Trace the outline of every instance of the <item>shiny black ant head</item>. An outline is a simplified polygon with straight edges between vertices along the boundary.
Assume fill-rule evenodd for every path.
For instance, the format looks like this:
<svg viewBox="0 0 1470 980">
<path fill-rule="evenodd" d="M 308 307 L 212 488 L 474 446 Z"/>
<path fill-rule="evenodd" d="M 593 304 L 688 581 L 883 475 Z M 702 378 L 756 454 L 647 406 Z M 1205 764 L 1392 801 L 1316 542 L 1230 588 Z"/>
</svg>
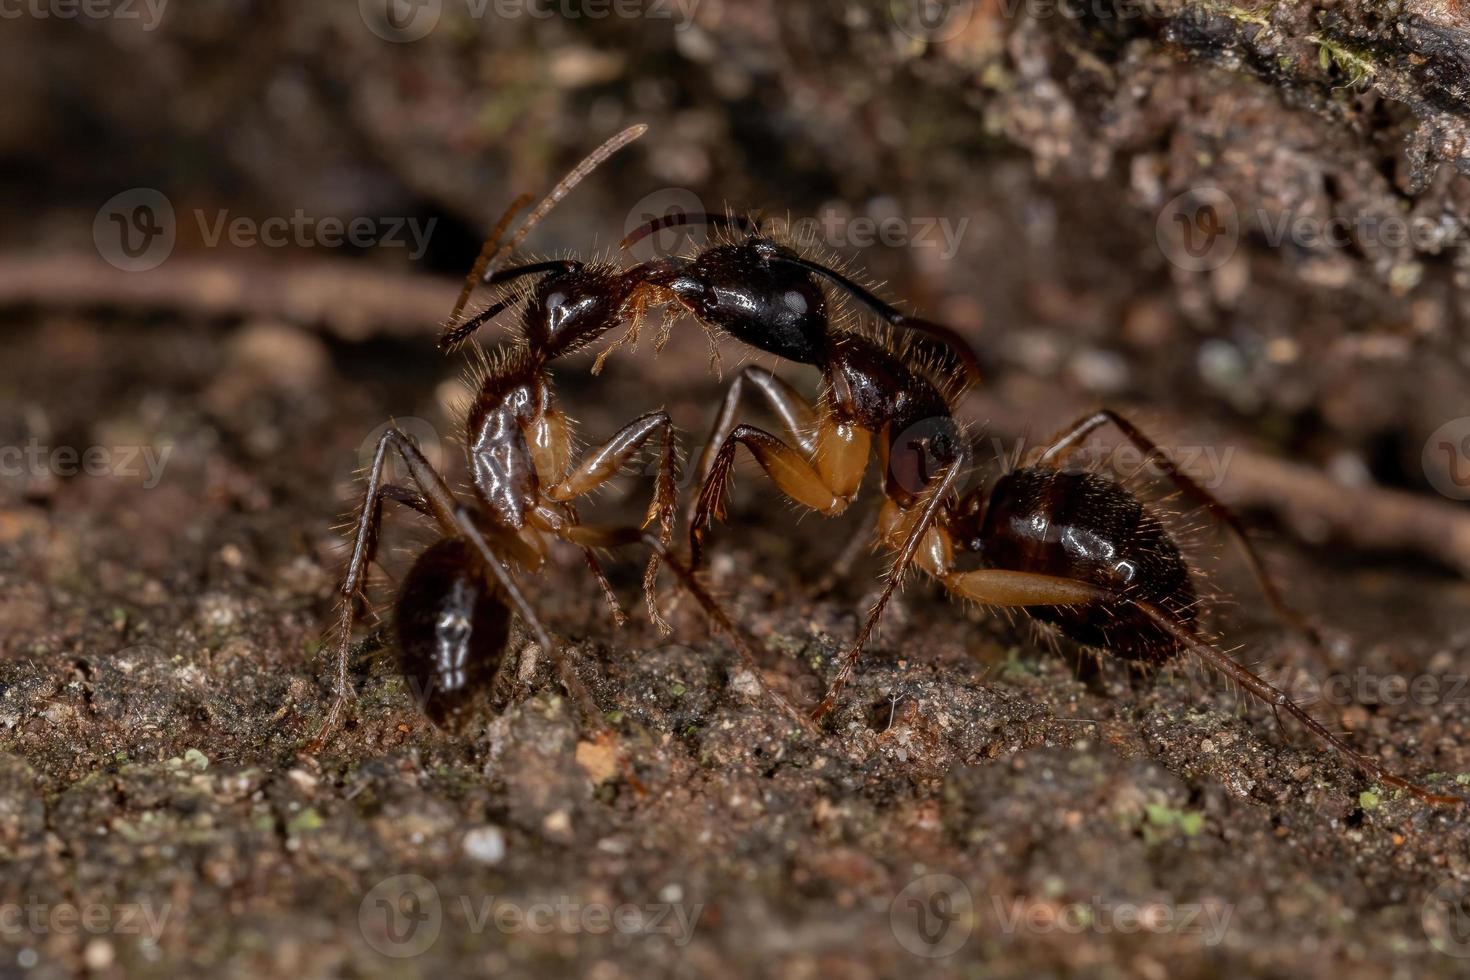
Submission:
<svg viewBox="0 0 1470 980">
<path fill-rule="evenodd" d="M 425 716 L 437 727 L 457 734 L 478 714 L 478 703 L 492 685 L 508 641 L 511 616 L 506 603 L 487 584 L 487 576 L 466 541 L 446 537 L 428 548 L 417 560 L 399 588 L 395 615 L 401 673 Z"/>
<path fill-rule="evenodd" d="M 825 294 L 811 272 L 791 262 L 797 254 L 767 239 L 752 235 L 741 243 L 711 246 L 689 263 L 669 286 L 704 322 L 716 326 L 744 344 L 800 363 L 820 365 L 825 355 L 829 321 Z"/>
<path fill-rule="evenodd" d="M 531 349 L 549 360 L 568 354 L 594 343 L 620 322 L 624 305 L 634 286 L 610 266 L 570 263 L 565 267 L 548 273 L 539 280 L 533 290 L 524 315 L 526 339 Z"/>
</svg>

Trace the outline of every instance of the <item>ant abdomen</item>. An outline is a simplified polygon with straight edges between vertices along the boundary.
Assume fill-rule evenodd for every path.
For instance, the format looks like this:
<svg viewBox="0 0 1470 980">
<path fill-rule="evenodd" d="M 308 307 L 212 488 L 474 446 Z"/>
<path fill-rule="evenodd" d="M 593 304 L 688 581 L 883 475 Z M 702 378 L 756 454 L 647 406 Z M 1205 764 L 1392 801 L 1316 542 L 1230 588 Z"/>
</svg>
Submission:
<svg viewBox="0 0 1470 980">
<path fill-rule="evenodd" d="M 511 613 L 503 598 L 487 584 L 487 574 L 465 540 L 445 537 L 423 552 L 400 585 L 396 606 L 396 629 L 402 674 L 427 718 L 440 728 L 456 732 L 464 726 L 482 695 L 489 690 L 500 665 L 509 635 Z"/>
<path fill-rule="evenodd" d="M 1187 563 L 1160 521 L 1126 487 L 1093 473 L 1061 471 L 1044 466 L 1018 469 L 1000 478 L 991 491 L 979 537 L 984 562 L 988 567 L 1042 574 L 1093 584 L 1163 609 L 1185 628 L 1195 625 L 1197 596 Z M 1127 659 L 1161 665 L 1179 653 L 1178 642 L 1137 610 L 1131 602 L 1097 603 L 1081 605 L 1052 605 L 1027 607 L 1030 617 L 1052 624 L 1074 642 L 1108 649 Z"/>
</svg>

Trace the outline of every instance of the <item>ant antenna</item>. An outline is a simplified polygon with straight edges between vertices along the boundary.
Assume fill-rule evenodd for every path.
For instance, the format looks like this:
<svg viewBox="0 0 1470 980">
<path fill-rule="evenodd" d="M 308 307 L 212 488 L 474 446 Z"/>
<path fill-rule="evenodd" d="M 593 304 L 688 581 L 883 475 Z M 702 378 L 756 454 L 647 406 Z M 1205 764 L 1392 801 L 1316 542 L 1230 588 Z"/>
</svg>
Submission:
<svg viewBox="0 0 1470 980">
<path fill-rule="evenodd" d="M 475 286 L 484 280 L 525 238 L 536 225 L 579 183 L 615 153 L 644 134 L 648 127 L 640 123 L 623 130 L 606 141 L 572 169 L 532 211 L 509 241 L 499 245 L 501 237 L 515 214 L 530 201 L 529 196 L 521 195 L 513 202 L 485 242 L 450 318 L 451 322 L 458 320 Z"/>
<path fill-rule="evenodd" d="M 458 320 L 476 286 L 484 275 L 492 256 L 498 248 L 502 237 L 508 228 L 516 213 L 529 206 L 533 199 L 530 194 L 522 193 L 513 200 L 483 244 L 474 264 L 466 278 L 450 318 L 451 322 Z"/>
</svg>

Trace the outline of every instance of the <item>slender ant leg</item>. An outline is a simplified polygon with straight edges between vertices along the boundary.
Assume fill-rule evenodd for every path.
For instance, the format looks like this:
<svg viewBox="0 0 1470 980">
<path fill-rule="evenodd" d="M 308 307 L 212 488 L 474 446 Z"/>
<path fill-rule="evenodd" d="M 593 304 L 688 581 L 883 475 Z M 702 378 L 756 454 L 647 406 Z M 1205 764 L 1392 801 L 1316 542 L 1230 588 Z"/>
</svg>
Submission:
<svg viewBox="0 0 1470 980">
<path fill-rule="evenodd" d="M 949 465 L 925 492 L 903 546 L 894 559 L 886 576 L 883 591 L 870 609 L 862 628 L 842 658 L 838 672 L 830 684 L 827 692 L 811 716 L 814 721 L 819 721 L 833 709 L 859 658 L 864 646 L 876 627 L 893 594 L 918 555 L 921 543 L 932 528 L 940 511 L 953 492 L 965 467 L 965 458 Z"/>
<path fill-rule="evenodd" d="M 834 489 L 826 474 L 798 451 L 769 432 L 747 424 L 741 424 L 731 431 L 716 454 L 708 475 L 702 483 L 689 530 L 692 562 L 697 569 L 702 564 L 705 534 L 713 520 L 724 516 L 724 502 L 731 481 L 736 450 L 744 445 L 780 490 L 798 504 L 827 516 L 834 516 L 844 511 L 855 493 L 863 471 L 859 468 L 852 486 Z M 869 434 L 863 432 L 860 460 L 865 464 Z"/>
<path fill-rule="evenodd" d="M 657 574 L 662 554 L 672 540 L 677 502 L 678 460 L 672 420 L 664 410 L 648 413 L 630 422 L 599 447 L 589 453 L 577 467 L 559 483 L 543 491 L 550 500 L 564 503 L 593 492 L 613 478 L 652 438 L 661 440 L 660 458 L 655 477 L 655 490 L 646 515 L 644 526 L 657 521 L 663 549 L 656 549 L 650 557 L 645 573 L 644 588 L 650 619 L 665 634 L 672 631 L 659 612 L 656 599 Z"/>
<path fill-rule="evenodd" d="M 578 525 L 566 528 L 563 535 L 566 539 L 587 547 L 612 548 L 641 542 L 654 551 L 675 574 L 684 589 L 696 599 L 712 622 L 730 638 L 742 662 L 755 677 L 764 694 L 772 700 L 788 718 L 807 734 L 819 738 L 819 730 L 798 708 L 782 695 L 767 685 L 761 668 L 744 633 L 719 603 L 699 581 L 691 569 L 676 556 L 665 541 L 641 529 Z"/>
<path fill-rule="evenodd" d="M 717 456 L 736 426 L 737 413 L 747 390 L 753 390 L 763 397 L 802 452 L 809 457 L 815 452 L 816 446 L 813 408 L 795 388 L 768 370 L 750 364 L 741 371 L 727 389 L 697 465 L 697 484 L 703 486 L 716 465 Z M 693 527 L 696 503 L 692 500 L 687 517 Z"/>
<path fill-rule="evenodd" d="M 1435 805 L 1463 805 L 1464 801 L 1456 797 L 1438 794 L 1391 772 L 1375 760 L 1355 750 L 1332 733 L 1287 695 L 1199 636 L 1161 608 L 1085 582 L 1041 574 L 995 569 L 946 574 L 943 581 L 947 589 L 956 595 L 992 606 L 1005 607 L 1072 605 L 1080 606 L 1095 603 L 1131 605 L 1208 667 L 1230 678 L 1276 712 L 1282 710 L 1342 755 L 1361 772 Z"/>
<path fill-rule="evenodd" d="M 335 656 L 336 689 L 326 720 L 316 737 L 308 744 L 307 752 L 318 753 L 338 722 L 351 692 L 348 673 L 352 627 L 367 568 L 376 549 L 382 517 L 381 499 L 410 499 L 423 505 L 422 511 L 433 518 L 445 534 L 463 537 L 476 545 L 486 566 L 497 579 L 547 654 L 556 661 L 565 687 L 594 724 L 605 727 L 598 708 L 561 649 L 552 645 L 549 636 L 500 560 L 491 549 L 467 512 L 457 503 L 449 487 L 416 446 L 402 431 L 391 427 L 380 437 L 368 476 L 357 518 L 353 550 L 339 593 L 341 600 Z M 400 488 L 381 483 L 389 451 L 396 451 L 408 470 L 415 489 L 399 497 Z"/>
</svg>

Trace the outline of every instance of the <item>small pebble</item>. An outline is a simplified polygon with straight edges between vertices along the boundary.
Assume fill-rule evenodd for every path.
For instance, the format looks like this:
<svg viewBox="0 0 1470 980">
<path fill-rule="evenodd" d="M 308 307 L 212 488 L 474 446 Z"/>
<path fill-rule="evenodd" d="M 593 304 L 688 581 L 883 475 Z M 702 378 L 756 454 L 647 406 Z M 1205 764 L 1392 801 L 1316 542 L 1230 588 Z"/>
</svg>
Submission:
<svg viewBox="0 0 1470 980">
<path fill-rule="evenodd" d="M 472 860 L 487 865 L 497 865 L 504 859 L 506 852 L 506 841 L 504 833 L 500 828 L 492 825 L 487 825 L 472 829 L 466 833 L 463 842 L 464 853 Z"/>
<path fill-rule="evenodd" d="M 549 836 L 564 839 L 569 839 L 571 835 L 571 820 L 568 811 L 561 809 L 548 814 L 543 821 L 543 831 Z"/>
<path fill-rule="evenodd" d="M 95 971 L 103 971 L 108 969 L 113 963 L 115 956 L 114 949 L 109 941 L 99 938 L 95 938 L 87 943 L 84 953 L 84 962 L 88 969 Z"/>
<path fill-rule="evenodd" d="M 761 694 L 760 681 L 750 670 L 741 669 L 734 673 L 731 679 L 731 686 L 737 694 L 747 697 L 757 697 Z"/>
</svg>

